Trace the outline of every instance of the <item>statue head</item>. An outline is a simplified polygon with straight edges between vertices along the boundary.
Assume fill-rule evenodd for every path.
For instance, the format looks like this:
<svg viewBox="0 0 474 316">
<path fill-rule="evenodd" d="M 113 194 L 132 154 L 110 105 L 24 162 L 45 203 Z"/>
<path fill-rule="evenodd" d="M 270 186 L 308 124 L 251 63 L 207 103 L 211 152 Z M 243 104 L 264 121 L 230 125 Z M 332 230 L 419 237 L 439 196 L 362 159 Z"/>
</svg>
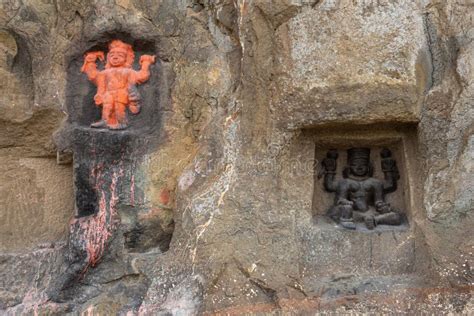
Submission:
<svg viewBox="0 0 474 316">
<path fill-rule="evenodd" d="M 109 43 L 109 51 L 107 54 L 107 59 L 106 68 L 118 67 L 122 67 L 131 68 L 134 60 L 134 53 L 131 45 L 125 43 L 119 40 L 114 40 Z"/>
<path fill-rule="evenodd" d="M 352 175 L 359 177 L 363 177 L 367 176 L 371 177 L 373 174 L 373 169 L 372 165 L 370 161 L 370 148 L 352 148 L 347 151 L 347 158 L 348 166 L 344 170 L 344 177 Z"/>
</svg>

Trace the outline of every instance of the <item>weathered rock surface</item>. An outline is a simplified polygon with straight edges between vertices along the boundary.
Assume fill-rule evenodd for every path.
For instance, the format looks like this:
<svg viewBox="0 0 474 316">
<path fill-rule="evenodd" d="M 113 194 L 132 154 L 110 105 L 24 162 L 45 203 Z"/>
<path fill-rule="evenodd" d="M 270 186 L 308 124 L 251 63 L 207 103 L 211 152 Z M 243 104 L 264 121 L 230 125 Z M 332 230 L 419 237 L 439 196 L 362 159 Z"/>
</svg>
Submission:
<svg viewBox="0 0 474 316">
<path fill-rule="evenodd" d="M 334 122 L 349 122 L 364 123 L 393 121 L 398 122 L 415 122 L 419 120 L 420 108 L 424 93 L 431 84 L 431 68 L 428 45 L 424 30 L 422 8 L 414 2 L 395 1 L 377 5 L 377 1 L 363 2 L 326 1 L 316 6 L 302 6 L 297 14 L 278 26 L 275 32 L 276 49 L 275 90 L 277 97 L 273 98 L 277 121 L 289 128 L 298 128 Z"/>
<path fill-rule="evenodd" d="M 0 311 L 9 314 L 117 313 L 178 315 L 203 314 L 342 312 L 472 313 L 473 260 L 474 132 L 474 4 L 468 0 L 385 1 L 301 0 L 193 0 L 39 1 L 2 1 L 0 15 L 0 92 L 0 171 Z M 316 174 L 325 150 L 339 147 L 343 150 L 351 146 L 392 147 L 401 171 L 400 188 L 389 197 L 389 202 L 406 212 L 408 223 L 400 229 L 374 232 L 342 230 L 322 215 L 333 198 L 322 190 Z M 80 72 L 84 51 L 103 49 L 113 37 L 132 43 L 137 54 L 156 54 L 158 61 L 152 68 L 150 81 L 139 88 L 144 98 L 143 112 L 131 121 L 131 129 L 116 135 L 87 128 L 98 112 L 93 103 L 94 88 Z M 92 261 L 87 241 L 94 215 L 81 213 L 89 202 L 97 203 L 97 191 L 107 210 L 114 213 L 113 230 L 102 228 L 101 251 Z M 105 175 L 116 172 L 118 178 L 90 177 L 90 171 L 100 165 Z"/>
</svg>

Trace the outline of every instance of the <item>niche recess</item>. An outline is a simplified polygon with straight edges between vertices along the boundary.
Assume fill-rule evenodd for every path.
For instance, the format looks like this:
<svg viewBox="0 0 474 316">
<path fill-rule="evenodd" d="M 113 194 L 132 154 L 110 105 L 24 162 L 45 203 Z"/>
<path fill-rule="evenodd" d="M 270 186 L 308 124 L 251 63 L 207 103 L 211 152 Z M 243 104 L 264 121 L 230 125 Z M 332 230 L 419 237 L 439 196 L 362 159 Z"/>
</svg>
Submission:
<svg viewBox="0 0 474 316">
<path fill-rule="evenodd" d="M 374 168 L 373 177 L 383 180 L 384 176 L 382 170 L 380 153 L 383 148 L 390 149 L 399 169 L 400 177 L 396 191 L 384 195 L 387 202 L 405 216 L 403 225 L 397 226 L 392 226 L 392 229 L 406 229 L 410 219 L 419 207 L 417 199 L 420 195 L 418 191 L 420 186 L 417 182 L 418 177 L 416 136 L 416 126 L 410 125 L 382 126 L 374 125 L 369 126 L 339 127 L 329 127 L 304 130 L 303 135 L 314 147 L 314 153 L 315 169 L 313 175 L 313 191 L 311 205 L 312 215 L 316 223 L 327 221 L 326 212 L 335 201 L 335 194 L 324 191 L 323 178 L 319 174 L 321 170 L 321 163 L 329 149 L 337 149 L 339 156 L 337 160 L 336 180 L 342 179 L 343 170 L 347 163 L 347 149 L 354 147 L 366 147 L 371 149 L 370 158 Z"/>
<path fill-rule="evenodd" d="M 91 44 L 71 58 L 68 69 L 67 93 L 66 97 L 69 122 L 80 126 L 89 127 L 91 123 L 97 121 L 100 117 L 100 108 L 94 104 L 94 96 L 96 92 L 96 87 L 87 78 L 85 74 L 80 72 L 84 59 L 83 54 L 92 51 L 99 51 L 108 52 L 108 42 L 114 39 L 118 39 L 124 42 L 132 45 L 135 55 L 135 61 L 132 68 L 136 70 L 140 69 L 139 60 L 141 55 L 147 54 L 152 55 L 156 55 L 155 42 L 148 40 L 133 39 L 129 35 L 121 33 L 116 34 L 106 34 L 98 38 L 93 40 Z M 163 68 L 159 56 L 157 56 L 157 61 L 150 69 L 150 79 L 144 84 L 137 86 L 144 105 L 138 115 L 128 115 L 130 125 L 128 130 L 136 130 L 142 133 L 152 133 L 160 123 L 160 91 L 159 87 L 163 85 Z M 98 68 L 101 71 L 104 67 L 104 63 L 99 61 Z"/>
<path fill-rule="evenodd" d="M 319 289 L 334 287 L 334 276 L 344 276 L 341 284 L 345 284 L 347 276 L 355 277 L 381 275 L 406 275 L 425 268 L 423 258 L 427 258 L 422 237 L 413 218 L 422 211 L 422 188 L 417 149 L 417 129 L 415 124 L 356 125 L 347 123 L 339 123 L 302 129 L 291 141 L 281 157 L 278 184 L 282 191 L 279 205 L 294 221 L 296 237 L 299 242 L 299 269 L 305 273 L 305 288 Z M 396 226 L 380 225 L 372 230 L 357 226 L 356 230 L 347 229 L 336 223 L 325 214 L 334 201 L 336 195 L 323 189 L 323 177 L 317 178 L 321 163 L 329 149 L 337 149 L 339 154 L 337 162 L 336 180 L 342 179 L 342 170 L 347 162 L 347 149 L 352 147 L 367 147 L 371 149 L 371 157 L 374 168 L 374 177 L 384 179 L 380 164 L 380 149 L 386 147 L 392 151 L 392 156 L 396 161 L 400 175 L 396 192 L 386 194 L 386 200 L 396 208 L 404 211 L 408 224 Z"/>
<path fill-rule="evenodd" d="M 4 78 L 0 84 L 0 92 L 2 96 L 0 103 L 0 114 L 3 120 L 21 122 L 31 117 L 33 113 L 32 106 L 34 99 L 34 86 L 33 82 L 31 58 L 26 41 L 18 34 L 10 30 L 0 30 L 0 75 Z M 2 131 L 3 134 L 2 141 L 8 142 L 1 147 L 13 146 L 9 143 L 19 136 L 7 129 Z M 8 137 L 11 132 L 13 137 Z"/>
<path fill-rule="evenodd" d="M 422 211 L 422 188 L 417 149 L 417 130 L 415 124 L 355 125 L 343 123 L 303 129 L 292 141 L 282 160 L 282 167 L 280 173 L 280 183 L 283 193 L 280 203 L 289 214 L 293 214 L 299 248 L 299 269 L 305 273 L 305 288 L 317 291 L 323 288 L 334 288 L 339 291 L 339 284 L 344 288 L 348 279 L 357 283 L 356 279 L 367 280 L 374 276 L 397 276 L 410 274 L 426 268 L 424 258 L 428 258 L 422 237 L 413 218 Z M 371 149 L 371 159 L 374 166 L 374 178 L 384 179 L 380 164 L 380 150 L 385 147 L 392 151 L 392 156 L 396 161 L 400 175 L 396 192 L 385 194 L 386 201 L 406 214 L 406 222 L 400 226 L 380 225 L 371 231 L 362 223 L 354 230 L 344 228 L 328 217 L 326 213 L 335 200 L 335 194 L 327 192 L 323 187 L 323 177 L 318 178 L 322 160 L 330 149 L 337 149 L 339 154 L 337 161 L 336 180 L 343 179 L 342 171 L 347 162 L 347 149 L 353 147 L 367 147 Z M 333 276 L 342 276 L 341 283 L 335 282 Z"/>
<path fill-rule="evenodd" d="M 172 231 L 168 224 L 165 232 L 160 233 L 162 223 L 140 223 L 137 214 L 147 213 L 150 207 L 147 203 L 144 192 L 145 176 L 142 171 L 144 156 L 159 149 L 159 145 L 165 138 L 162 127 L 164 119 L 170 108 L 169 84 L 174 76 L 171 65 L 163 61 L 169 58 L 159 55 L 160 38 L 156 36 L 141 39 L 122 32 L 111 32 L 97 35 L 71 47 L 67 58 L 68 62 L 66 96 L 68 119 L 61 132 L 60 138 L 73 153 L 76 208 L 76 218 L 81 221 L 99 214 L 103 208 L 107 209 L 107 219 L 113 214 L 119 214 L 121 225 L 120 230 L 125 238 L 125 246 L 134 251 L 143 251 L 158 246 L 163 250 L 167 249 Z M 129 126 L 126 130 L 90 129 L 90 124 L 100 119 L 101 109 L 95 105 L 94 99 L 97 89 L 81 71 L 85 52 L 97 51 L 108 52 L 108 44 L 115 38 L 131 45 L 135 51 L 133 70 L 140 70 L 139 59 L 144 54 L 156 56 L 156 63 L 150 66 L 150 78 L 143 84 L 137 86 L 141 99 L 141 112 L 134 116 L 126 110 Z M 155 243 L 143 245 L 141 235 L 150 234 L 152 230 L 164 236 L 156 239 Z M 98 70 L 104 69 L 105 62 L 97 60 Z"/>
</svg>

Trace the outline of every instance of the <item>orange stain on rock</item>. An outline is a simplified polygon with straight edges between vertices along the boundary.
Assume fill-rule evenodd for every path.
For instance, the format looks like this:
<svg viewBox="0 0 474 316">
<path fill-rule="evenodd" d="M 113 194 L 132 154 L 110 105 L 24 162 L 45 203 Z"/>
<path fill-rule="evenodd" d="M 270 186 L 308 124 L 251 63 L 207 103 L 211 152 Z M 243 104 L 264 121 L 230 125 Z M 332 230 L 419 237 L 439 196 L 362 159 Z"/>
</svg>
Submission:
<svg viewBox="0 0 474 316">
<path fill-rule="evenodd" d="M 131 68 L 134 61 L 134 52 L 131 45 L 125 43 L 119 40 L 114 40 L 109 43 L 109 50 L 107 57 L 105 68 L 103 71 L 98 71 L 96 63 L 97 59 L 104 61 L 104 52 L 86 52 L 83 66 L 80 71 L 87 74 L 89 80 L 97 86 L 97 92 L 94 98 L 96 106 L 102 106 L 102 116 L 100 121 L 91 124 L 91 127 L 98 128 L 107 127 L 110 129 L 125 129 L 128 125 L 126 113 L 126 108 L 133 114 L 138 114 L 140 110 L 140 96 L 137 89 L 137 85 L 147 81 L 150 75 L 149 68 L 151 64 L 155 63 L 155 56 L 147 55 L 141 55 L 140 60 L 141 70 L 136 71 Z"/>
<path fill-rule="evenodd" d="M 160 202 L 161 204 L 166 205 L 169 203 L 170 199 L 170 193 L 168 189 L 162 189 L 160 193 L 160 198 L 159 196 Z"/>
</svg>

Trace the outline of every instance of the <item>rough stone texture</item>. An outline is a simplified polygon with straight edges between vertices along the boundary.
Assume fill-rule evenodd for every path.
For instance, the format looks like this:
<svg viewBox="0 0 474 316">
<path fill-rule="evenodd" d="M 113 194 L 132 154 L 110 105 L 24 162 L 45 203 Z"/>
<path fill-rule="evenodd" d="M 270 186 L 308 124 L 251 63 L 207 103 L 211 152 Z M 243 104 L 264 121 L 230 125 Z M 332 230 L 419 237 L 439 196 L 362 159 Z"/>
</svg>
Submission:
<svg viewBox="0 0 474 316">
<path fill-rule="evenodd" d="M 419 119 L 420 106 L 425 89 L 431 84 L 429 74 L 431 69 L 420 7 L 415 2 L 391 1 L 381 4 L 376 1 L 326 1 L 316 6 L 303 6 L 298 13 L 277 27 L 276 32 L 276 44 L 275 91 L 277 96 L 273 98 L 277 121 L 289 128 L 297 128 L 333 122 L 350 121 L 367 123 L 384 121 L 415 122 Z"/>
<path fill-rule="evenodd" d="M 0 61 L 1 91 L 0 154 L 2 181 L 0 187 L 1 266 L 0 311 L 14 315 L 36 313 L 137 314 L 208 314 L 341 312 L 473 313 L 473 190 L 474 4 L 469 0 L 382 1 L 304 0 L 220 0 L 12 1 L 1 3 Z M 152 68 L 151 84 L 144 84 L 146 116 L 136 120 L 130 131 L 142 144 L 127 153 L 123 184 L 117 199 L 117 229 L 108 237 L 104 253 L 94 266 L 81 265 L 80 237 L 65 243 L 70 218 L 75 214 L 72 174 L 80 162 L 98 162 L 87 155 L 74 136 L 96 115 L 92 107 L 93 89 L 78 72 L 85 51 L 102 47 L 115 36 L 131 43 L 141 53 L 155 53 L 160 62 Z M 320 216 L 331 197 L 318 188 L 316 172 L 323 150 L 335 146 L 342 150 L 354 144 L 379 148 L 390 144 L 401 167 L 400 191 L 390 198 L 407 209 L 408 227 L 373 233 L 344 231 Z M 106 147 L 122 144 L 93 133 L 104 139 Z M 70 225 L 72 239 L 77 231 Z"/>
<path fill-rule="evenodd" d="M 44 290 L 52 281 L 59 272 L 60 268 L 64 261 L 64 243 L 59 243 L 56 245 L 45 245 L 25 254 L 2 254 L 0 261 L 1 269 L 1 294 L 2 298 L 1 309 L 17 305 L 20 310 L 24 308 L 37 308 L 47 302 L 48 298 Z"/>
<path fill-rule="evenodd" d="M 32 248 L 39 244 L 58 241 L 63 239 L 67 231 L 67 224 L 73 210 L 72 189 L 72 176 L 70 168 L 57 165 L 54 159 L 42 158 L 12 158 L 0 157 L 1 164 L 0 199 L 3 211 L 0 213 L 1 249 L 7 252 Z"/>
</svg>

